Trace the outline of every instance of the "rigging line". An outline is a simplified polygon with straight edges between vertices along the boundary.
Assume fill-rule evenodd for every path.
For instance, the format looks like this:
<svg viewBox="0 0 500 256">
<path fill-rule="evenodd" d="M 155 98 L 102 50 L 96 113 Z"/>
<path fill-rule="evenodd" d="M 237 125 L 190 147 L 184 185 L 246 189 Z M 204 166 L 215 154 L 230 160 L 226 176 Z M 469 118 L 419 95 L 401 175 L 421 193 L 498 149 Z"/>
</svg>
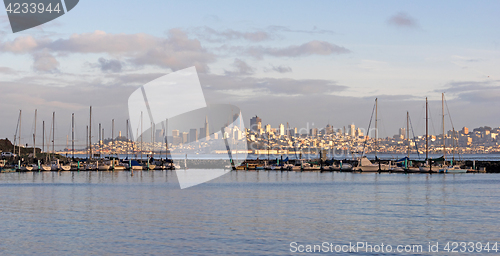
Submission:
<svg viewBox="0 0 500 256">
<path fill-rule="evenodd" d="M 367 134 L 365 136 L 365 140 L 363 144 L 363 148 L 361 156 L 361 158 L 364 154 L 365 149 L 367 141 L 369 136 L 368 136 L 370 132 L 371 123 L 373 118 L 373 116 L 375 109 L 376 104 L 375 102 L 372 110 L 372 112 L 371 117 L 369 123 L 367 131 Z"/>
<path fill-rule="evenodd" d="M 417 155 L 420 160 L 420 156 L 418 148 L 418 143 L 416 143 L 416 138 L 413 127 L 411 120 L 411 118 L 409 115 L 409 120 L 410 124 L 413 137 L 415 144 L 416 149 L 417 151 Z"/>
<path fill-rule="evenodd" d="M 430 107 L 428 110 L 429 114 L 429 118 L 431 122 L 433 133 L 433 134 L 437 134 L 436 133 L 432 117 Z"/>
<path fill-rule="evenodd" d="M 18 119 L 18 121 L 16 127 L 16 129 L 14 137 L 14 145 L 16 145 L 16 140 L 19 127 L 19 123 L 20 119 L 21 116 L 19 114 Z"/>
<path fill-rule="evenodd" d="M 446 98 L 444 100 L 446 106 L 447 112 L 449 116 L 450 122 L 452 126 L 453 130 L 454 128 L 454 126 L 451 116 L 447 103 Z"/>
</svg>

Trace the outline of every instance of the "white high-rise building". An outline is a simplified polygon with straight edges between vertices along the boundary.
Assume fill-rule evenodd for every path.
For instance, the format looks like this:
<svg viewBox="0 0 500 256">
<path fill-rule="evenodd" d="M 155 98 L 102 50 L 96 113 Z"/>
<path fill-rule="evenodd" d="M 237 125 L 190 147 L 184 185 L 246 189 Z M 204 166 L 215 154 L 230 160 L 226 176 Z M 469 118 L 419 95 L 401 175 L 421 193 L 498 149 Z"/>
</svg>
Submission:
<svg viewBox="0 0 500 256">
<path fill-rule="evenodd" d="M 349 125 L 350 131 L 349 130 L 351 138 L 354 138 L 356 134 L 355 133 L 356 131 L 355 126 L 356 125 L 353 124 Z"/>
<path fill-rule="evenodd" d="M 285 128 L 283 124 L 280 124 L 279 127 L 279 134 L 280 136 L 284 136 L 285 134 Z"/>
</svg>

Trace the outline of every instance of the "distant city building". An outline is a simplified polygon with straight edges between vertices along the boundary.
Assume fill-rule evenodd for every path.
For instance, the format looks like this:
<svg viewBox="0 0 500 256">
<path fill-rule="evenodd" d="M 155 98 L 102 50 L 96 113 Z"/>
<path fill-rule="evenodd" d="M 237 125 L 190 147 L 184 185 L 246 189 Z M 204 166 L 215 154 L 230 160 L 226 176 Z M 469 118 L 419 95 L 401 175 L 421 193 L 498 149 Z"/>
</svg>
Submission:
<svg viewBox="0 0 500 256">
<path fill-rule="evenodd" d="M 160 142 L 164 141 L 164 130 L 162 129 L 157 129 L 155 132 L 155 136 L 154 138 L 155 142 Z"/>
<path fill-rule="evenodd" d="M 190 129 L 189 136 L 189 142 L 194 142 L 198 140 L 198 130 L 196 129 Z"/>
<path fill-rule="evenodd" d="M 205 131 L 204 135 L 208 141 L 209 137 L 210 139 L 210 133 L 209 128 L 208 117 L 206 116 L 204 129 Z"/>
<path fill-rule="evenodd" d="M 174 137 L 179 136 L 179 130 L 172 130 L 172 136 Z"/>
<path fill-rule="evenodd" d="M 271 126 L 272 125 L 269 124 L 265 125 L 265 131 L 266 133 L 270 133 L 271 131 Z"/>
<path fill-rule="evenodd" d="M 182 143 L 188 143 L 189 141 L 189 133 L 187 132 L 183 132 L 182 135 Z"/>
<path fill-rule="evenodd" d="M 262 127 L 261 128 L 262 119 L 257 116 L 256 116 L 250 119 L 250 129 L 253 131 L 259 131 Z"/>
<path fill-rule="evenodd" d="M 405 139 L 406 137 L 406 128 L 399 128 L 399 135 L 400 139 Z"/>
<path fill-rule="evenodd" d="M 283 124 L 280 124 L 279 127 L 279 134 L 280 136 L 284 136 L 285 134 L 285 128 Z"/>
<path fill-rule="evenodd" d="M 329 123 L 326 127 L 325 131 L 327 135 L 329 135 L 333 133 L 333 128 Z"/>
<path fill-rule="evenodd" d="M 349 129 L 351 138 L 355 137 L 355 130 L 356 132 L 355 126 L 356 125 L 352 124 L 350 126 L 349 124 Z"/>
<path fill-rule="evenodd" d="M 309 135 L 314 138 L 317 137 L 318 133 L 318 129 L 316 128 L 312 128 L 310 129 L 310 133 Z"/>
<path fill-rule="evenodd" d="M 361 129 L 359 127 L 356 131 L 356 136 L 359 137 L 364 136 L 364 135 Z"/>
<path fill-rule="evenodd" d="M 463 127 L 461 131 L 461 133 L 466 135 L 469 134 L 469 129 L 467 127 Z"/>
</svg>

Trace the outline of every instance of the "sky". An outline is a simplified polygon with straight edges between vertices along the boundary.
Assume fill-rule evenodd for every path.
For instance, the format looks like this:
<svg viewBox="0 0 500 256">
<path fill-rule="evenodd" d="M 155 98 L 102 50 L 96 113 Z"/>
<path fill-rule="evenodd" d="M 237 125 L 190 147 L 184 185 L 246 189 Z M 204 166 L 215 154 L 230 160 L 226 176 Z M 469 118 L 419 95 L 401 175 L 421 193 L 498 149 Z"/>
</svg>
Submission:
<svg viewBox="0 0 500 256">
<path fill-rule="evenodd" d="M 406 112 L 409 111 L 415 133 L 425 133 L 425 97 L 428 97 L 431 116 L 431 134 L 441 131 L 441 93 L 445 93 L 448 109 L 446 113 L 446 129 L 484 126 L 499 127 L 498 110 L 500 106 L 500 20 L 498 16 L 500 2 L 496 1 L 406 1 L 111 1 L 81 0 L 74 9 L 55 20 L 18 33 L 12 33 L 5 10 L 0 12 L 0 138 L 14 139 L 20 110 L 22 110 L 22 143 L 31 145 L 34 128 L 34 111 L 38 111 L 37 136 L 41 136 L 41 120 L 50 130 L 52 113 L 56 113 L 56 144 L 65 145 L 67 136 L 71 137 L 71 114 L 75 113 L 77 145 L 85 145 L 86 126 L 89 120 L 89 106 L 93 107 L 92 134 L 98 134 L 98 123 L 102 123 L 107 138 L 111 136 L 111 120 L 115 119 L 115 130 L 124 132 L 128 116 L 127 101 L 131 93 L 151 80 L 172 72 L 193 66 L 197 69 L 207 104 L 226 103 L 238 106 L 241 110 L 247 126 L 251 117 L 257 115 L 274 127 L 288 122 L 291 127 L 323 127 L 328 124 L 341 128 L 350 124 L 366 128 L 370 120 L 374 102 L 377 97 L 380 136 L 391 136 L 406 125 Z"/>
</svg>

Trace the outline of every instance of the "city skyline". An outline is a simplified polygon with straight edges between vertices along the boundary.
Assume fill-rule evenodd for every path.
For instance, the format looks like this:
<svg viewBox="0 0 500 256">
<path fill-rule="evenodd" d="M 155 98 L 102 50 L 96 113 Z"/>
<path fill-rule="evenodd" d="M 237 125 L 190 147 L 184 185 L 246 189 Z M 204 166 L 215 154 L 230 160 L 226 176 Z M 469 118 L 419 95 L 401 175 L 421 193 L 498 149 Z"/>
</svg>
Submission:
<svg viewBox="0 0 500 256">
<path fill-rule="evenodd" d="M 73 112 L 80 126 L 88 122 L 87 108 L 91 105 L 95 108 L 95 122 L 108 123 L 112 118 L 123 127 L 127 118 L 127 98 L 138 87 L 165 74 L 192 66 L 196 66 L 207 104 L 230 103 L 240 107 L 247 126 L 248 118 L 257 114 L 274 126 L 288 122 L 291 126 L 302 127 L 313 123 L 318 127 L 355 124 L 361 127 L 368 126 L 374 99 L 379 98 L 379 114 L 381 135 L 394 135 L 405 121 L 405 114 L 409 111 L 415 126 L 422 121 L 421 115 L 425 97 L 429 97 L 430 112 L 436 117 L 440 109 L 440 92 L 446 92 L 449 109 L 456 127 L 500 126 L 496 113 L 499 108 L 500 84 L 498 66 L 500 51 L 500 39 L 496 30 L 499 24 L 496 13 L 500 4 L 495 1 L 485 1 L 481 5 L 469 2 L 422 2 L 416 3 L 392 1 L 381 3 L 321 2 L 322 9 L 305 2 L 292 4 L 285 1 L 244 3 L 200 2 L 194 5 L 176 2 L 152 1 L 156 8 L 145 10 L 141 3 L 131 1 L 119 2 L 123 7 L 120 12 L 96 13 L 92 1 L 80 4 L 69 14 L 35 28 L 12 34 L 4 13 L 0 13 L 0 81 L 2 92 L 0 99 L 0 119 L 4 121 L 0 128 L 0 137 L 13 138 L 19 109 L 23 109 L 26 138 L 32 122 L 27 116 L 37 108 L 41 119 L 50 122 L 51 112 L 56 111 L 59 129 L 66 130 Z M 113 9 L 118 2 L 99 3 L 103 9 Z M 142 19 L 125 19 L 145 12 L 149 13 Z M 162 10 L 171 10 L 173 5 L 180 12 L 165 14 Z"/>
</svg>

